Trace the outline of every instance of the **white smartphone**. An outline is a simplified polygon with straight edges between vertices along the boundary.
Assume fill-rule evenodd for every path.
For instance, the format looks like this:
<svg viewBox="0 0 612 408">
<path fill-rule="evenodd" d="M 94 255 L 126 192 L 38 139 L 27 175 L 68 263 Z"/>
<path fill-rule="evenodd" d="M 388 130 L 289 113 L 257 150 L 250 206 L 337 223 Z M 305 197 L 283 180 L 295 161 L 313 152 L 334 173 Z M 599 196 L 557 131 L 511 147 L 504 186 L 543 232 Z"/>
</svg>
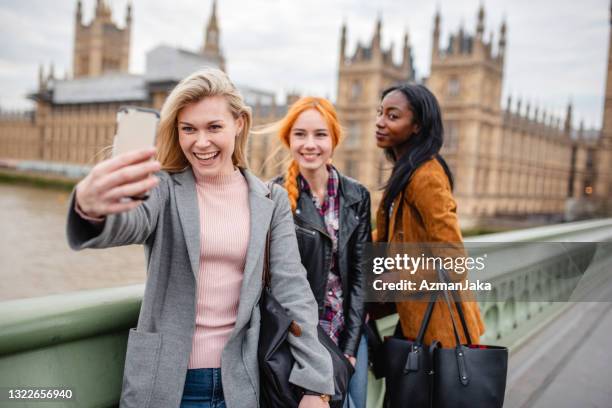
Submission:
<svg viewBox="0 0 612 408">
<path fill-rule="evenodd" d="M 130 151 L 144 149 L 155 146 L 157 130 L 159 119 L 159 114 L 156 110 L 134 106 L 121 106 L 117 113 L 117 129 L 113 144 L 113 157 Z M 140 197 L 128 197 L 133 200 L 146 200 L 149 196 L 148 192 Z"/>
<path fill-rule="evenodd" d="M 156 110 L 133 106 L 121 106 L 117 113 L 117 131 L 114 139 L 113 148 L 113 157 L 126 152 L 153 147 L 155 144 L 159 114 Z"/>
</svg>

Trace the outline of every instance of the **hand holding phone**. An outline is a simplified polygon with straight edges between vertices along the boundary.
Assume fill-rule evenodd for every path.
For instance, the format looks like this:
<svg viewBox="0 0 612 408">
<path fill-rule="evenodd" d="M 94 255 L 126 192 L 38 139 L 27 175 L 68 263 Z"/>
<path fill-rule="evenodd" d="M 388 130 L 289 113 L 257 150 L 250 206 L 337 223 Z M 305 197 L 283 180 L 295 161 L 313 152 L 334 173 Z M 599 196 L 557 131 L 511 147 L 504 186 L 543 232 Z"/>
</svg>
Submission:
<svg viewBox="0 0 612 408">
<path fill-rule="evenodd" d="M 147 149 L 155 145 L 156 136 L 159 119 L 159 113 L 152 109 L 144 108 L 133 106 L 122 106 L 117 113 L 117 131 L 114 139 L 113 148 L 113 158 L 129 152 Z M 146 200 L 149 196 L 147 191 L 142 195 L 128 197 L 134 200 Z"/>
<path fill-rule="evenodd" d="M 152 174 L 161 169 L 160 163 L 154 160 L 155 152 L 154 148 L 159 114 L 154 110 L 143 108 L 126 106 L 119 109 L 117 116 L 117 131 L 113 145 L 113 157 L 97 164 L 84 179 L 79 182 L 76 188 L 76 200 L 79 207 L 87 215 L 95 218 L 131 210 L 148 198 L 148 191 L 157 185 L 160 181 Z"/>
<path fill-rule="evenodd" d="M 155 149 L 151 147 L 147 149 L 128 152 L 98 163 L 83 180 L 77 184 L 75 193 L 77 206 L 88 216 L 95 218 L 104 217 L 108 215 L 132 210 L 142 203 L 141 199 L 124 200 L 128 197 L 141 197 L 160 182 L 152 173 L 161 170 L 161 165 L 157 160 L 152 160 L 155 155 Z"/>
</svg>

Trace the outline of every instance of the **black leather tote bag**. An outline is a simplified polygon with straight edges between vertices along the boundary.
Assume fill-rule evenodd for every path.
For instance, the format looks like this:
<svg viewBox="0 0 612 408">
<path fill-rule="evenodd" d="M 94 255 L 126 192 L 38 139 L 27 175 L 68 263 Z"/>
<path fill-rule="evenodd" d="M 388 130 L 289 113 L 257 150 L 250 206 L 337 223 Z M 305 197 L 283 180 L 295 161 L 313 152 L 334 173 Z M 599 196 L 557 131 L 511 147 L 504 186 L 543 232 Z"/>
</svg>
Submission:
<svg viewBox="0 0 612 408">
<path fill-rule="evenodd" d="M 461 344 L 448 293 L 443 291 L 445 303 L 449 309 L 456 343 L 455 348 L 442 348 L 435 350 L 434 361 L 433 408 L 471 408 L 476 407 L 503 408 L 507 374 L 508 352 L 507 348 L 499 346 L 477 345 L 472 344 L 465 322 L 463 311 L 460 302 L 455 303 L 468 344 Z"/>
<path fill-rule="evenodd" d="M 268 232 L 266 244 L 262 282 L 263 288 L 260 301 L 261 323 L 258 350 L 258 358 L 260 377 L 260 395 L 262 408 L 297 408 L 303 395 L 303 390 L 289 382 L 290 373 L 295 361 L 290 349 L 288 338 L 289 333 L 299 337 L 301 333 L 301 329 L 273 295 L 270 286 L 269 256 L 270 246 L 270 232 Z M 348 388 L 349 381 L 354 371 L 353 366 L 339 348 L 318 325 L 318 338 L 332 358 L 335 395 L 331 396 L 330 408 L 342 407 Z"/>
<path fill-rule="evenodd" d="M 385 339 L 382 356 L 387 388 L 384 405 L 388 408 L 470 408 L 476 407 L 499 408 L 503 407 L 507 373 L 508 350 L 504 347 L 473 344 L 468 330 L 459 296 L 453 291 L 454 303 L 468 344 L 461 343 L 448 292 L 444 290 L 441 294 L 449 310 L 456 344 L 454 348 L 441 348 L 438 342 L 434 340 L 430 346 L 422 344 L 438 294 L 434 293 L 427 308 L 417 337 L 414 341 L 402 337 L 400 328 L 393 337 Z M 443 271 L 438 271 L 440 279 L 443 283 L 449 281 Z"/>
</svg>

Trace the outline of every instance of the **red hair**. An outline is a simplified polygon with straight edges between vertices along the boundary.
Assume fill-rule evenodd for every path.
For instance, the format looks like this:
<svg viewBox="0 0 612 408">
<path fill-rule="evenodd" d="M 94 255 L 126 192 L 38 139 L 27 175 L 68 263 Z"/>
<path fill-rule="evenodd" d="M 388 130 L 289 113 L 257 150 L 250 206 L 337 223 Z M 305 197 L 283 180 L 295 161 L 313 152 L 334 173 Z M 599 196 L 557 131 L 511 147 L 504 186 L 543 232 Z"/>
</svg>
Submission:
<svg viewBox="0 0 612 408">
<path fill-rule="evenodd" d="M 303 97 L 292 104 L 284 118 L 278 124 L 278 136 L 281 142 L 285 147 L 289 148 L 290 144 L 290 135 L 292 127 L 300 115 L 304 112 L 311 109 L 318 111 L 326 122 L 332 142 L 332 148 L 335 149 L 342 137 L 342 129 L 339 122 L 336 111 L 332 103 L 325 98 L 313 97 Z M 285 175 L 285 181 L 284 186 L 287 190 L 292 211 L 295 211 L 299 194 L 299 189 L 297 183 L 297 177 L 299 173 L 299 167 L 296 161 L 292 160 Z"/>
</svg>

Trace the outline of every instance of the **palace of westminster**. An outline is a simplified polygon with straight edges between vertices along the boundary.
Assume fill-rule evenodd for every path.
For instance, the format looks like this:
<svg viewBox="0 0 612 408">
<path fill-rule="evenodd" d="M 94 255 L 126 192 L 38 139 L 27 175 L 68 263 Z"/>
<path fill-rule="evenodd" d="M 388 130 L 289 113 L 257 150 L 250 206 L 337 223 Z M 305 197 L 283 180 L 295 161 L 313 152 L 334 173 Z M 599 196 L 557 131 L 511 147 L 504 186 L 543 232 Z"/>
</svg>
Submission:
<svg viewBox="0 0 612 408">
<path fill-rule="evenodd" d="M 434 17 L 430 75 L 421 81 L 438 97 L 443 113 L 445 142 L 442 152 L 454 174 L 459 217 L 464 228 L 499 220 L 560 220 L 570 212 L 574 217 L 612 214 L 612 56 L 609 48 L 603 124 L 598 131 L 573 128 L 571 103 L 562 119 L 509 97 L 502 108 L 502 87 L 506 41 L 506 24 L 502 23 L 495 43 L 492 34 L 485 39 L 485 15 L 480 7 L 474 34 L 458 30 L 443 47 L 440 37 L 440 13 Z M 34 111 L 22 113 L 0 112 L 0 161 L 20 160 L 91 165 L 102 158 L 100 152 L 113 143 L 117 108 L 122 105 L 136 105 L 160 109 L 166 96 L 179 80 L 202 66 L 227 67 L 220 44 L 220 29 L 214 0 L 200 51 L 192 51 L 161 45 L 147 52 L 145 74 L 128 73 L 133 8 L 128 3 L 125 24 L 117 25 L 113 20 L 110 8 L 103 0 L 96 0 L 94 19 L 86 25 L 83 21 L 81 0 L 76 6 L 72 78 L 56 78 L 52 69 L 39 71 L 38 89 L 28 96 L 36 103 Z M 373 202 L 377 203 L 391 166 L 376 146 L 374 135 L 375 112 L 383 89 L 395 83 L 415 80 L 411 46 L 407 32 L 404 36 L 401 62 L 394 61 L 392 47 L 385 49 L 381 44 L 382 22 L 378 18 L 370 43 L 358 43 L 349 54 L 346 24 L 341 27 L 338 62 L 338 86 L 335 104 L 347 136 L 334 154 L 334 164 L 342 171 L 366 185 L 373 194 Z M 262 178 L 267 179 L 283 171 L 285 154 L 278 151 L 278 141 L 275 135 L 253 134 L 249 141 L 250 167 Z M 274 93 L 237 85 L 253 111 L 255 125 L 268 124 L 281 118 L 298 95 L 288 95 L 284 104 L 276 104 Z M 611 30 L 608 47 L 612 44 Z"/>
</svg>

